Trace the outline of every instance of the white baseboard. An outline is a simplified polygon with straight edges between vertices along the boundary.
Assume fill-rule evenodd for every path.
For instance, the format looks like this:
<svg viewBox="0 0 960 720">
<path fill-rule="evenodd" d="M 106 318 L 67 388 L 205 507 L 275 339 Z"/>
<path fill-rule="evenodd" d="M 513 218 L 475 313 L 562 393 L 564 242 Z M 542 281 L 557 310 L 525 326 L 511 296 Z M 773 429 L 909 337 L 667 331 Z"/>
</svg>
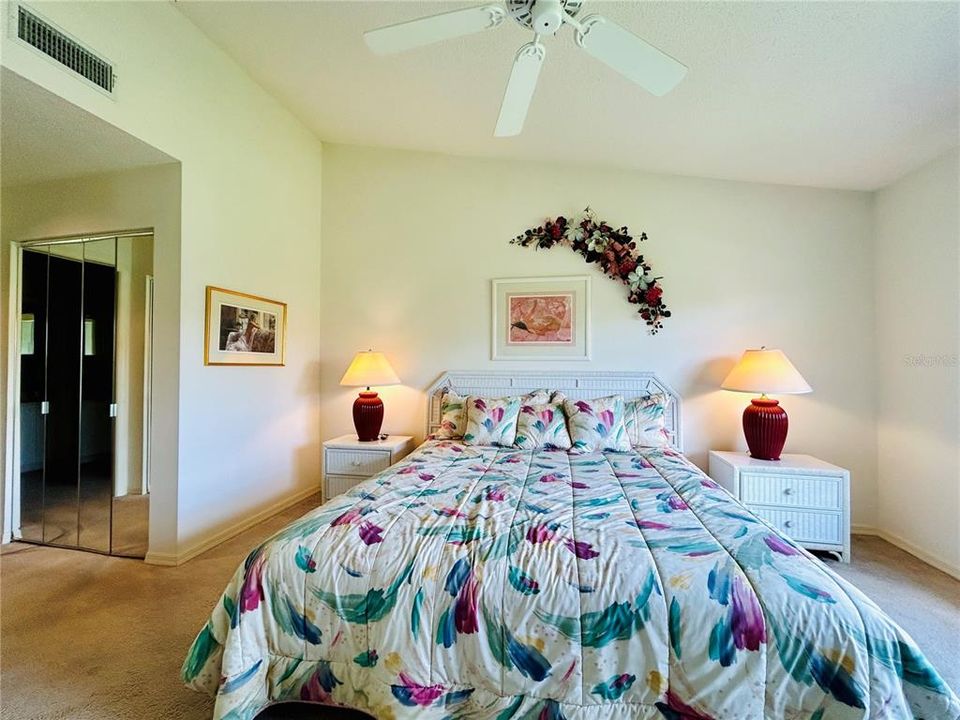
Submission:
<svg viewBox="0 0 960 720">
<path fill-rule="evenodd" d="M 177 561 L 177 555 L 174 553 L 163 553 L 148 551 L 143 561 L 148 564 L 162 566 L 175 566 L 179 564 Z"/>
<path fill-rule="evenodd" d="M 176 553 L 160 553 L 148 552 L 144 560 L 148 564 L 164 566 L 178 566 L 230 539 L 259 523 L 320 492 L 319 488 L 310 487 L 279 501 L 250 516 L 243 519 L 219 532 L 200 541 L 182 552 Z"/>
<path fill-rule="evenodd" d="M 866 525 L 852 525 L 851 534 L 858 535 L 876 536 L 894 545 L 939 570 L 955 578 L 960 580 L 960 567 L 947 562 L 899 536 L 882 529 Z"/>
</svg>

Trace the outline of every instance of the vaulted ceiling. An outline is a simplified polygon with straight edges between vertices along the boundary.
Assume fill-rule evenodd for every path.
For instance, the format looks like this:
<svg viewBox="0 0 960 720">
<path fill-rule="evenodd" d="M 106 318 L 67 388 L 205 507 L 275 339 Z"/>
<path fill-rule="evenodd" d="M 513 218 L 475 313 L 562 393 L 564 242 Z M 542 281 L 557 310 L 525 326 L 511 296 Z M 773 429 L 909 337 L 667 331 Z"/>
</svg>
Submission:
<svg viewBox="0 0 960 720">
<path fill-rule="evenodd" d="M 637 168 L 649 171 L 777 183 L 869 190 L 884 186 L 958 143 L 958 89 L 960 85 L 960 4 L 949 2 L 586 2 L 580 17 L 596 11 L 627 27 L 689 66 L 687 78 L 667 96 L 656 99 L 577 48 L 569 28 L 546 40 L 547 57 L 524 131 L 518 138 L 496 139 L 492 134 L 514 53 L 532 36 L 509 19 L 494 30 L 384 58 L 373 55 L 363 43 L 363 30 L 471 5 L 463 2 L 248 2 L 180 0 L 177 7 L 324 141 L 437 151 L 461 155 L 559 161 Z"/>
</svg>

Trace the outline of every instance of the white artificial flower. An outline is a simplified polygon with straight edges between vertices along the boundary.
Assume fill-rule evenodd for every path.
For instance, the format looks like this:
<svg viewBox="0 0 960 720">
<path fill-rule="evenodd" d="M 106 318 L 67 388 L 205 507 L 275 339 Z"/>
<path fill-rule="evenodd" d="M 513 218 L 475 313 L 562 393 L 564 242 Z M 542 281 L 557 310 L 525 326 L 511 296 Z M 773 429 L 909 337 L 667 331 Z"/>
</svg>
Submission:
<svg viewBox="0 0 960 720">
<path fill-rule="evenodd" d="M 646 290 L 649 284 L 649 281 L 642 272 L 633 271 L 628 276 L 628 282 L 632 290 Z"/>
<path fill-rule="evenodd" d="M 588 242 L 588 250 L 597 252 L 601 252 L 606 248 L 607 240 L 599 231 L 595 231 L 591 236 Z"/>
</svg>

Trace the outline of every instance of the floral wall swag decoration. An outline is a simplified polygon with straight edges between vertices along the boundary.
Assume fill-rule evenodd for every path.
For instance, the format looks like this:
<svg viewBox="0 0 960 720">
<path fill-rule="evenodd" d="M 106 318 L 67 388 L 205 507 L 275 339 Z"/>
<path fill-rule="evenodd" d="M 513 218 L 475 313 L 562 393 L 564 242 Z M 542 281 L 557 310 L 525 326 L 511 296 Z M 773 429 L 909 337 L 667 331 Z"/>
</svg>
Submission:
<svg viewBox="0 0 960 720">
<path fill-rule="evenodd" d="M 583 213 L 569 220 L 563 216 L 548 220 L 541 226 L 529 229 L 509 242 L 525 247 L 533 245 L 535 249 L 549 249 L 557 245 L 566 246 L 583 257 L 587 263 L 597 263 L 607 276 L 629 287 L 628 302 L 639 306 L 638 313 L 648 326 L 651 334 L 655 334 L 663 327 L 662 319 L 671 317 L 671 312 L 663 301 L 663 289 L 659 282 L 661 277 L 654 277 L 650 266 L 637 250 L 637 243 L 630 234 L 626 225 L 616 230 L 604 220 L 598 220 L 595 213 L 588 206 Z M 646 233 L 640 233 L 639 242 L 647 239 Z"/>
</svg>

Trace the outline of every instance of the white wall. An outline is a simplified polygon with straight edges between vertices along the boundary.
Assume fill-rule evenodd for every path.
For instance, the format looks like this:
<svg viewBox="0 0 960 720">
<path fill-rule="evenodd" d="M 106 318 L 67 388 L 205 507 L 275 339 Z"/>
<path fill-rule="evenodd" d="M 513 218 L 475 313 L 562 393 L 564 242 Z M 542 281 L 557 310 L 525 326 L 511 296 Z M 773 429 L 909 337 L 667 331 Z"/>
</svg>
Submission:
<svg viewBox="0 0 960 720">
<path fill-rule="evenodd" d="M 874 522 L 876 460 L 872 240 L 872 200 L 870 194 L 717 181 L 570 166 L 458 158 L 422 153 L 324 145 L 322 294 L 323 298 L 322 403 L 321 428 L 324 438 L 350 430 L 353 390 L 337 384 L 354 351 L 373 347 L 386 352 L 405 385 L 384 389 L 386 430 L 422 434 L 425 387 L 445 369 L 530 367 L 530 364 L 490 362 L 490 279 L 502 277 L 589 274 L 593 279 L 593 369 L 655 370 L 685 397 L 685 450 L 704 466 L 708 449 L 744 448 L 739 416 L 750 397 L 718 390 L 722 378 L 744 348 L 764 345 L 783 348 L 815 390 L 812 395 L 781 398 L 792 422 L 786 452 L 809 452 L 852 469 L 854 523 Z M 625 290 L 568 250 L 535 251 L 508 245 L 511 238 L 549 215 L 574 213 L 589 203 L 611 222 L 651 236 L 641 248 L 663 279 L 666 301 L 674 313 L 659 336 L 650 336 L 625 298 Z M 559 368 L 588 366 L 568 362 L 551 364 Z"/>
<path fill-rule="evenodd" d="M 180 233 L 180 168 L 177 163 L 147 168 L 30 185 L 3 187 L 0 203 L 0 266 L 9 267 L 11 241 L 150 227 L 154 229 L 153 262 L 155 279 L 154 412 L 152 443 L 152 489 L 150 509 L 150 548 L 164 548 L 163 552 L 174 552 L 177 545 L 178 378 L 180 359 L 179 323 Z M 8 274 L 5 269 L 0 275 L 0 298 L 5 318 L 9 300 Z M 7 346 L 4 342 L 1 353 L 6 357 Z"/>
<path fill-rule="evenodd" d="M 144 437 L 145 334 L 147 319 L 147 278 L 153 275 L 152 263 L 153 241 L 151 237 L 124 239 L 117 243 L 116 262 L 118 273 L 117 305 L 116 392 L 119 414 L 115 422 L 116 446 L 114 495 L 141 494 L 144 463 Z"/>
<path fill-rule="evenodd" d="M 879 400 L 878 415 L 878 524 L 883 533 L 960 577 L 960 320 L 960 218 L 958 212 L 960 154 L 955 149 L 876 194 L 876 315 Z"/>
<path fill-rule="evenodd" d="M 318 365 L 320 338 L 318 273 L 320 260 L 320 142 L 168 2 L 75 3 L 44 2 L 39 12 L 113 61 L 119 78 L 115 99 L 108 98 L 36 52 L 7 40 L 7 13 L 2 13 L 3 65 L 182 162 L 182 190 L 179 295 L 179 406 L 178 440 L 178 528 L 176 545 L 150 546 L 154 561 L 170 561 L 269 505 L 301 495 L 319 484 Z M 286 368 L 205 367 L 203 363 L 204 287 L 211 283 L 285 301 L 289 304 Z"/>
</svg>

